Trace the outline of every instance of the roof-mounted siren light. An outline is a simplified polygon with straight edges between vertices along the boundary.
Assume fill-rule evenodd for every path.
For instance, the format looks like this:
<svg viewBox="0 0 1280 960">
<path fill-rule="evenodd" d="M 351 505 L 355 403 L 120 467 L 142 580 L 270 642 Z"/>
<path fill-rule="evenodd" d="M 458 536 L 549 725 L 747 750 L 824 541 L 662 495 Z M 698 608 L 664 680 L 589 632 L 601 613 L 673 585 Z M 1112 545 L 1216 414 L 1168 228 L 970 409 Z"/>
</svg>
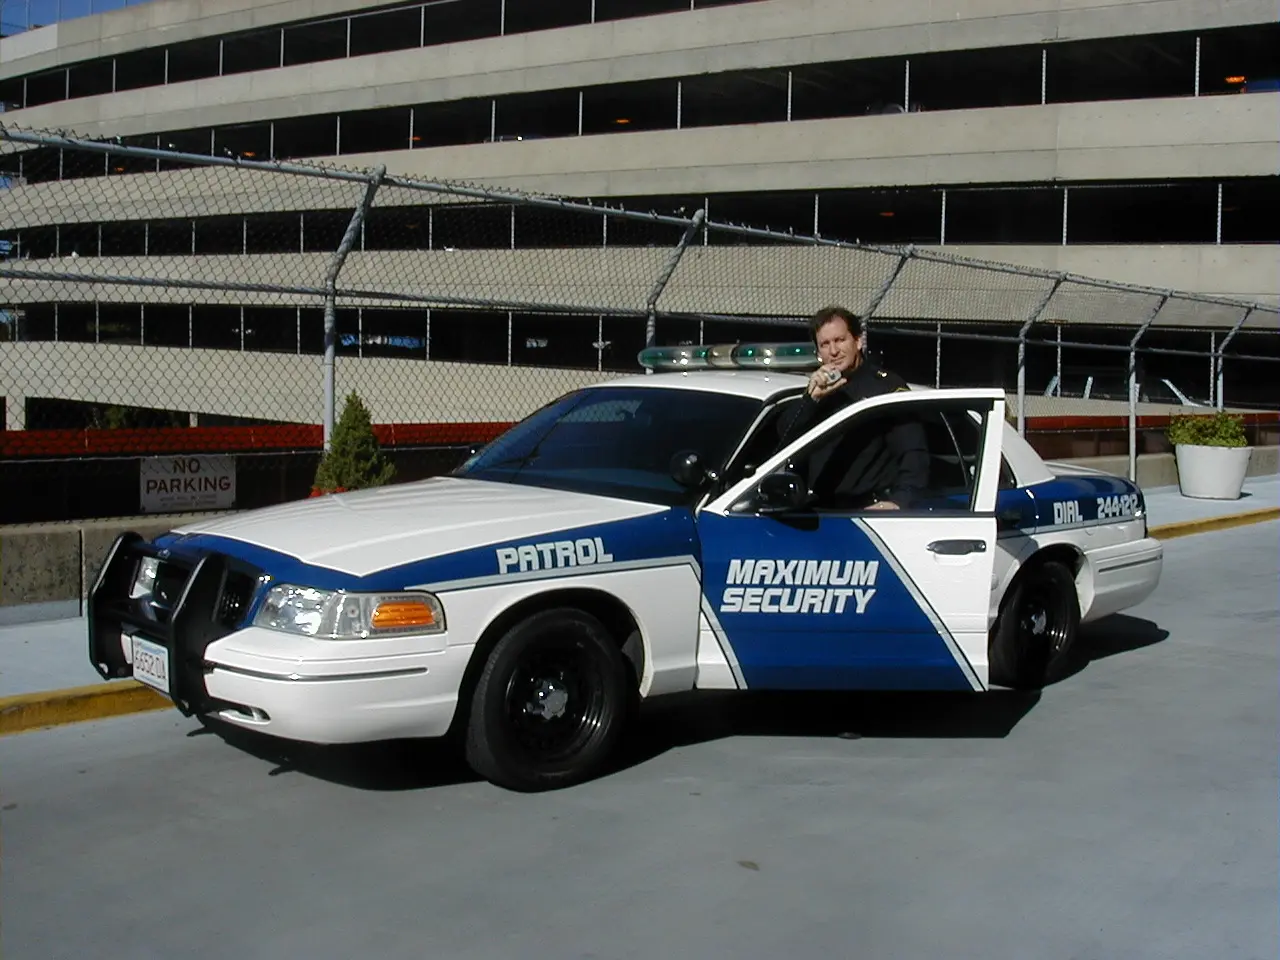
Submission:
<svg viewBox="0 0 1280 960">
<path fill-rule="evenodd" d="M 640 366 L 655 371 L 681 371 L 697 369 L 777 369 L 790 370 L 813 369 L 820 365 L 814 344 L 806 342 L 788 343 L 757 343 L 656 347 L 646 348 L 638 354 Z"/>
<path fill-rule="evenodd" d="M 710 346 L 707 352 L 707 359 L 710 366 L 714 368 L 728 369 L 737 368 L 736 355 L 736 344 L 718 344 Z"/>
<path fill-rule="evenodd" d="M 747 343 L 738 345 L 733 351 L 737 367 L 752 369 L 785 369 L 790 370 L 813 369 L 820 365 L 815 346 L 807 342 L 792 342 L 790 343 Z"/>
<path fill-rule="evenodd" d="M 641 366 L 654 371 L 674 371 L 696 369 L 704 369 L 710 366 L 707 356 L 710 347 L 703 345 L 648 347 L 639 352 L 638 359 Z"/>
</svg>

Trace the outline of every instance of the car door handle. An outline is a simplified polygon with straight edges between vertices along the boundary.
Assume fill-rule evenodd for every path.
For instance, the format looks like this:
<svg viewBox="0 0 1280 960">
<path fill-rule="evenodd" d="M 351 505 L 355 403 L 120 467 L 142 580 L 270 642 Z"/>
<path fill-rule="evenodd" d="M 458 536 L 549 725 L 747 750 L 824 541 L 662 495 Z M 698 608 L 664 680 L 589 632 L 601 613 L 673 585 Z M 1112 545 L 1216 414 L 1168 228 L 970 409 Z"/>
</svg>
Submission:
<svg viewBox="0 0 1280 960">
<path fill-rule="evenodd" d="M 941 555 L 965 555 L 973 553 L 984 553 L 988 547 L 985 540 L 949 539 L 934 541 L 928 544 L 928 550 Z"/>
</svg>

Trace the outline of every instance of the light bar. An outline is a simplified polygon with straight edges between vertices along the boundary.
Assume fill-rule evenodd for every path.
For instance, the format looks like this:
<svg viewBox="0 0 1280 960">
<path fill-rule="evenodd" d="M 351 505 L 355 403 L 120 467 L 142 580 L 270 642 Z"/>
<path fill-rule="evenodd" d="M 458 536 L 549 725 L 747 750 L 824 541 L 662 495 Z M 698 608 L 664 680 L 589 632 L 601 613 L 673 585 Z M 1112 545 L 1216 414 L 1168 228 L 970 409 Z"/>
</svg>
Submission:
<svg viewBox="0 0 1280 960">
<path fill-rule="evenodd" d="M 807 342 L 757 343 L 654 347 L 643 349 L 637 356 L 641 367 L 655 371 L 673 371 L 714 368 L 727 369 L 774 369 L 793 370 L 814 369 L 820 365 L 815 346 Z"/>
<path fill-rule="evenodd" d="M 638 356 L 640 365 L 648 369 L 660 370 L 704 369 L 710 366 L 707 356 L 710 346 L 697 346 L 653 347 L 642 350 Z"/>
<path fill-rule="evenodd" d="M 794 342 L 792 343 L 761 343 L 741 344 L 735 348 L 734 355 L 738 366 L 749 368 L 811 369 L 820 366 L 815 346 L 807 342 Z"/>
</svg>

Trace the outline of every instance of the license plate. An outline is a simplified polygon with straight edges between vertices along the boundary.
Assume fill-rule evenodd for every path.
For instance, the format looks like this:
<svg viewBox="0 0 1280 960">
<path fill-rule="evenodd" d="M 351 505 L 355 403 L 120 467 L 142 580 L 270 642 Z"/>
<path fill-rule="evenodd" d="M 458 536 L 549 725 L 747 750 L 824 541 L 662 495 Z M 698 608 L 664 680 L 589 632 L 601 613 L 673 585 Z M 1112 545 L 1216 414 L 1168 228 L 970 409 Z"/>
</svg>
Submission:
<svg viewBox="0 0 1280 960">
<path fill-rule="evenodd" d="M 169 676 L 169 652 L 165 647 L 135 635 L 132 642 L 133 674 L 135 678 L 167 695 L 170 691 Z"/>
</svg>

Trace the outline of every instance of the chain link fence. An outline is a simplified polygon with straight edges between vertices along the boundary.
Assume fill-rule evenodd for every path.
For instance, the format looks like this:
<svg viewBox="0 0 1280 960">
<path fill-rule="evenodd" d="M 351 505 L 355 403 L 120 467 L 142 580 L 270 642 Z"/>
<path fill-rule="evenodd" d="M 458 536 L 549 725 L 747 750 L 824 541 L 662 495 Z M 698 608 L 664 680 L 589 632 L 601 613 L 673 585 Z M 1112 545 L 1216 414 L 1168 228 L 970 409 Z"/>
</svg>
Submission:
<svg viewBox="0 0 1280 960">
<path fill-rule="evenodd" d="M 187 154 L 0 126 L 0 381 L 5 427 L 0 448 L 8 484 L 38 488 L 48 505 L 0 516 L 0 521 L 162 509 L 137 492 L 147 457 L 217 455 L 229 460 L 237 508 L 303 496 L 346 395 L 358 393 L 406 479 L 445 470 L 467 450 L 569 389 L 638 370 L 637 353 L 648 344 L 803 339 L 806 319 L 817 307 L 837 302 L 867 316 L 870 348 L 911 380 L 929 385 L 1004 385 L 1023 431 L 1043 417 L 1098 415 L 1126 418 L 1129 464 L 1147 448 L 1140 420 L 1183 404 L 1265 406 L 1276 358 L 1277 307 L 964 259 L 935 249 L 876 246 L 708 220 L 701 209 L 651 211 L 340 167 Z"/>
</svg>

